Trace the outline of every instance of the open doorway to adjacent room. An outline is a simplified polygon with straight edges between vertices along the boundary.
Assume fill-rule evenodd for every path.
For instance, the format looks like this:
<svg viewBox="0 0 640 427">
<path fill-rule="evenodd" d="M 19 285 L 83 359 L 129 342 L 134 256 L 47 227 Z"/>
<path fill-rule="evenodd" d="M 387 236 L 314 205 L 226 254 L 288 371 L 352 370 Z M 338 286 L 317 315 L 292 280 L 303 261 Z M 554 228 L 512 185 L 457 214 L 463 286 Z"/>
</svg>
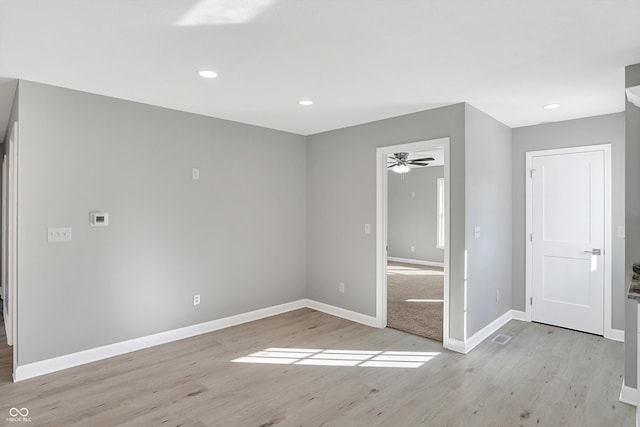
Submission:
<svg viewBox="0 0 640 427">
<path fill-rule="evenodd" d="M 442 148 L 437 149 L 389 154 L 388 178 L 387 237 L 388 246 L 387 281 L 387 326 L 438 341 L 442 341 L 444 293 L 444 153 Z"/>
<path fill-rule="evenodd" d="M 444 343 L 448 341 L 448 230 L 448 206 L 447 181 L 449 172 L 446 164 L 449 140 L 446 138 L 378 149 L 379 161 L 378 169 L 379 227 L 378 263 L 379 319 L 382 325 Z"/>
</svg>

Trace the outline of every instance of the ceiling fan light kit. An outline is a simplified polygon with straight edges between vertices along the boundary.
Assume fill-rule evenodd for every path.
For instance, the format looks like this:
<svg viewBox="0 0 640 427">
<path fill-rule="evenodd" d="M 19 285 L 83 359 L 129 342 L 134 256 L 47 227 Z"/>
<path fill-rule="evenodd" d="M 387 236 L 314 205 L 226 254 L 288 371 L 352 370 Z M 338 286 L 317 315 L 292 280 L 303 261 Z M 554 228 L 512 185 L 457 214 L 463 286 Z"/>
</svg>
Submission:
<svg viewBox="0 0 640 427">
<path fill-rule="evenodd" d="M 395 164 L 391 169 L 393 172 L 398 173 L 406 173 L 410 171 L 410 167 L 408 165 L 404 164 Z"/>
</svg>

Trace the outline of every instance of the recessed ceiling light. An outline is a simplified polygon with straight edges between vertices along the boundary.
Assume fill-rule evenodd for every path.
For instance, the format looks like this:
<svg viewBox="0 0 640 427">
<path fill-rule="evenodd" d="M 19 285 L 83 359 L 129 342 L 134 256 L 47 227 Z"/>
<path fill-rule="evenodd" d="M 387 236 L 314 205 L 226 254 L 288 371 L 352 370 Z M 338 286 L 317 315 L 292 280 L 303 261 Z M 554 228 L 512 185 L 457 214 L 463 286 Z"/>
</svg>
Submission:
<svg viewBox="0 0 640 427">
<path fill-rule="evenodd" d="M 309 100 L 302 100 L 297 103 L 302 106 L 309 106 L 313 105 L 313 101 Z"/>
<path fill-rule="evenodd" d="M 217 76 L 217 73 L 211 70 L 200 70 L 198 73 L 201 77 L 205 78 L 209 78 L 209 79 L 218 77 Z"/>
<path fill-rule="evenodd" d="M 552 104 L 548 104 L 543 106 L 544 109 L 551 110 L 556 109 L 560 107 L 560 104 L 554 103 Z"/>
</svg>

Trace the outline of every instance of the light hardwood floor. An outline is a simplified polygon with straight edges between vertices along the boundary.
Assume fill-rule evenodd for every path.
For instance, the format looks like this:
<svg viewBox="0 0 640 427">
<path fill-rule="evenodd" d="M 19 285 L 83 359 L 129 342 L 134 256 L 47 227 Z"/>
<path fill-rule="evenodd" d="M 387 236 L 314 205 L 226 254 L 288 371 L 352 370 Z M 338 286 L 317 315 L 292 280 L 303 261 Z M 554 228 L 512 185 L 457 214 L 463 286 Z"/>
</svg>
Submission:
<svg viewBox="0 0 640 427">
<path fill-rule="evenodd" d="M 94 363 L 14 384 L 9 381 L 10 355 L 6 347 L 0 347 L 0 425 L 27 425 L 5 421 L 10 407 L 29 408 L 32 426 L 156 426 L 499 426 L 634 426 L 634 408 L 617 401 L 622 380 L 623 345 L 595 336 L 539 324 L 511 321 L 499 332 L 514 337 L 506 346 L 486 341 L 466 356 L 443 350 L 441 344 L 391 329 L 378 330 L 307 309 L 303 309 L 281 315 Z M 273 347 L 324 350 L 352 350 L 353 356 L 319 355 L 337 361 L 344 358 L 371 357 L 354 351 L 393 351 L 414 352 L 411 357 L 397 355 L 395 363 L 431 359 L 418 368 L 348 366 L 325 366 L 231 362 L 236 359 Z M 263 353 L 255 357 L 266 362 L 274 360 Z M 428 357 L 415 356 L 415 352 L 433 354 Z M 306 361 L 326 360 L 307 357 Z"/>
</svg>

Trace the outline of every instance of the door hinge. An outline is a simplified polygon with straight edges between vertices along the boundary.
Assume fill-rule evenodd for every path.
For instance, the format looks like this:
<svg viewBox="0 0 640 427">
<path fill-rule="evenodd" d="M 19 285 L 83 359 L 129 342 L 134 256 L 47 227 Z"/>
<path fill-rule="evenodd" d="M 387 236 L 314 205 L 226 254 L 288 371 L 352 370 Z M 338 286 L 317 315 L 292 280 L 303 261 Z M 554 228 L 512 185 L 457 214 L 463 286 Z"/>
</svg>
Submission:
<svg viewBox="0 0 640 427">
<path fill-rule="evenodd" d="M 537 169 L 530 169 L 530 178 L 533 178 L 533 175 L 536 170 Z"/>
<path fill-rule="evenodd" d="M 531 232 L 530 235 L 530 242 L 533 242 L 533 236 Z"/>
<path fill-rule="evenodd" d="M 533 301 L 532 297 L 530 297 L 530 305 L 532 305 Z"/>
</svg>

